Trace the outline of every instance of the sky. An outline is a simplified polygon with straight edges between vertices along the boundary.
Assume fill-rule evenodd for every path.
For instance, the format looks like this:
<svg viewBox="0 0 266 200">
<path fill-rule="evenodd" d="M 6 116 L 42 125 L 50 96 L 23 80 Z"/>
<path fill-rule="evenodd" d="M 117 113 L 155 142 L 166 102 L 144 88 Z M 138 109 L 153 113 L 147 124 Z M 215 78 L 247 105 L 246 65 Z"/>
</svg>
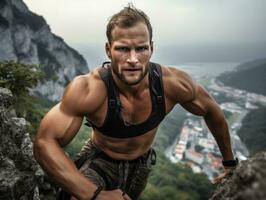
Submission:
<svg viewBox="0 0 266 200">
<path fill-rule="evenodd" d="M 153 39 L 155 47 L 153 57 L 154 60 L 166 64 L 172 64 L 200 62 L 242 62 L 266 56 L 266 0 L 144 0 L 132 0 L 133 5 L 142 10 L 149 16 L 153 27 L 154 35 Z M 43 16 L 51 28 L 52 32 L 61 37 L 72 47 L 79 51 L 87 60 L 90 66 L 107 59 L 104 52 L 104 47 L 106 40 L 105 31 L 108 20 L 112 15 L 120 10 L 130 1 L 119 0 L 24 0 L 31 11 Z"/>
</svg>

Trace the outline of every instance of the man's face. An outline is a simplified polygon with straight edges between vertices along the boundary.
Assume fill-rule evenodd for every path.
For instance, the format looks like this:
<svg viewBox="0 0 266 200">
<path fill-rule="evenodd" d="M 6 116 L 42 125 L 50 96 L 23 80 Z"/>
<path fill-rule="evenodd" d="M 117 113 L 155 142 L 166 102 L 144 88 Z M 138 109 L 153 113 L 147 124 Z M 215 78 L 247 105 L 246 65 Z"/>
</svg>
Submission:
<svg viewBox="0 0 266 200">
<path fill-rule="evenodd" d="M 139 22 L 135 26 L 128 28 L 120 28 L 116 26 L 112 31 L 112 39 L 111 44 L 107 43 L 106 46 L 106 52 L 111 61 L 112 68 L 114 73 L 124 84 L 129 85 L 135 85 L 141 82 L 145 76 L 148 70 L 148 63 L 152 54 L 153 45 L 150 41 L 149 33 L 146 24 Z"/>
</svg>

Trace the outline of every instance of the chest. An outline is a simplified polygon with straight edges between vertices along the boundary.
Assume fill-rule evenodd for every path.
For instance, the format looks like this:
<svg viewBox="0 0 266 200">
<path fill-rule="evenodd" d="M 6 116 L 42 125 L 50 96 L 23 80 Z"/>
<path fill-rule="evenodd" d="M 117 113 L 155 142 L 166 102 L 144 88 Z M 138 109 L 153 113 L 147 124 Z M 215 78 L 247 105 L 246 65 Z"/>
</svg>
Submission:
<svg viewBox="0 0 266 200">
<path fill-rule="evenodd" d="M 141 95 L 137 97 L 127 98 L 124 96 L 120 94 L 121 107 L 121 111 L 120 113 L 122 118 L 125 122 L 132 123 L 140 123 L 148 119 L 152 111 L 152 104 L 151 97 L 149 91 L 146 91 Z"/>
</svg>

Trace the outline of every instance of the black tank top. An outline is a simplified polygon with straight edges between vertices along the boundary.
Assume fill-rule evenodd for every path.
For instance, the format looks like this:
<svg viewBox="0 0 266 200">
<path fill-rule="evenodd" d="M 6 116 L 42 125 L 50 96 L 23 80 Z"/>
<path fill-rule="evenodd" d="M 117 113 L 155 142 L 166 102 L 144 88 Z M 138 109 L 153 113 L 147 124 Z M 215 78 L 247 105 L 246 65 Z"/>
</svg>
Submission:
<svg viewBox="0 0 266 200">
<path fill-rule="evenodd" d="M 152 110 L 149 117 L 144 121 L 140 123 L 134 123 L 132 124 L 124 121 L 121 114 L 121 103 L 119 95 L 118 88 L 113 79 L 111 71 L 111 66 L 104 67 L 106 63 L 104 63 L 102 68 L 99 71 L 101 77 L 104 82 L 107 89 L 108 101 L 108 108 L 106 116 L 103 125 L 99 127 L 95 125 L 86 117 L 87 123 L 86 121 L 85 125 L 90 126 L 94 129 L 96 129 L 106 136 L 117 138 L 127 138 L 134 137 L 142 135 L 158 126 L 165 116 L 165 101 L 163 87 L 161 66 L 158 64 L 149 62 L 149 86 L 152 104 Z"/>
</svg>

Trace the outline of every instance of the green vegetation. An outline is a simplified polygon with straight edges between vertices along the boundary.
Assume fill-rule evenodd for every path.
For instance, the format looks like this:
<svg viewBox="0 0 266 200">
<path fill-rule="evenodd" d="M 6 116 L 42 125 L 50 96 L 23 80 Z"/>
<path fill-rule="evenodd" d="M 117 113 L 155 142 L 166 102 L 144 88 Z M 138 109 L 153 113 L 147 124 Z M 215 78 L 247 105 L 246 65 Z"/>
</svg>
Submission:
<svg viewBox="0 0 266 200">
<path fill-rule="evenodd" d="M 175 107 L 173 112 L 168 115 L 159 128 L 154 145 L 157 152 L 157 165 L 154 166 L 147 187 L 140 200 L 152 200 L 156 199 L 165 200 L 176 200 L 200 200 L 206 199 L 209 197 L 212 190 L 212 185 L 205 175 L 201 174 L 194 174 L 189 167 L 181 164 L 173 164 L 165 157 L 164 153 L 166 149 L 178 135 L 182 126 L 184 120 L 186 116 L 185 111 L 180 108 Z M 34 97 L 30 94 L 30 89 L 36 86 L 39 81 L 43 80 L 44 76 L 39 66 L 31 65 L 25 65 L 20 63 L 8 62 L 0 62 L 0 86 L 8 88 L 12 91 L 16 100 L 14 108 L 15 108 L 19 117 L 23 117 L 31 123 L 31 132 L 32 134 L 36 133 L 36 129 L 39 124 L 41 119 L 50 107 L 56 103 L 45 99 Z M 74 158 L 90 135 L 91 131 L 86 126 L 82 126 L 75 138 L 64 148 L 71 158 Z"/>
<path fill-rule="evenodd" d="M 237 67 L 237 70 L 233 72 L 227 72 L 219 76 L 217 79 L 227 85 L 237 88 L 249 91 L 249 92 L 253 92 L 261 94 L 266 95 L 266 86 L 265 88 L 266 82 L 265 76 L 266 72 L 266 59 L 260 59 L 262 60 L 258 60 L 246 63 Z"/>
<path fill-rule="evenodd" d="M 212 85 L 211 84 L 212 77 L 207 77 L 207 76 L 203 78 L 198 81 L 198 83 L 205 87 L 210 86 L 208 85 Z"/>
<path fill-rule="evenodd" d="M 226 110 L 223 110 L 224 115 L 228 122 L 229 118 L 230 120 L 233 119 L 233 115 L 232 117 L 233 113 Z"/>
<path fill-rule="evenodd" d="M 140 200 L 152 200 L 156 199 L 165 200 L 204 200 L 209 198 L 212 191 L 213 187 L 206 175 L 202 174 L 194 174 L 191 169 L 187 166 L 182 164 L 175 164 L 171 163 L 169 159 L 166 158 L 164 153 L 167 147 L 172 144 L 175 138 L 178 136 L 184 121 L 186 117 L 186 112 L 180 107 L 175 107 L 173 111 L 169 114 L 160 126 L 155 140 L 154 147 L 157 153 L 157 164 L 154 166 L 146 188 L 141 196 Z"/>
<path fill-rule="evenodd" d="M 266 125 L 265 121 L 266 117 L 266 107 L 262 107 L 260 108 L 252 111 L 247 114 L 247 115 L 243 120 L 243 124 L 237 134 L 238 134 L 241 139 L 245 144 L 250 152 L 251 155 L 263 150 L 265 151 L 266 149 Z"/>
<path fill-rule="evenodd" d="M 204 147 L 202 147 L 202 146 L 197 144 L 195 147 L 195 151 L 200 153 L 200 151 L 201 153 L 203 149 L 204 151 Z"/>
<path fill-rule="evenodd" d="M 245 63 L 237 67 L 235 71 L 222 74 L 217 79 L 227 85 L 237 88 L 261 94 L 266 95 L 266 81 L 265 77 L 266 73 L 266 59 L 260 59 Z M 252 155 L 257 152 L 262 150 L 266 150 L 266 125 L 265 121 L 266 117 L 266 108 L 264 107 L 259 108 L 259 109 L 249 112 L 242 122 L 242 126 L 238 133 L 238 134 L 241 139 L 245 144 L 249 150 Z M 229 123 L 234 120 L 237 114 L 232 114 L 228 119 Z"/>
<path fill-rule="evenodd" d="M 84 125 L 82 125 L 79 131 L 75 137 L 65 148 L 65 150 L 73 160 L 75 157 L 80 151 L 82 147 L 88 139 L 89 138 L 91 133 L 91 129 Z"/>
<path fill-rule="evenodd" d="M 202 174 L 194 174 L 190 168 L 184 165 L 180 164 L 173 164 L 167 159 L 163 156 L 159 154 L 157 164 L 154 168 L 149 179 L 147 187 L 141 196 L 140 200 L 152 200 L 156 199 L 165 200 L 204 200 L 208 199 L 213 188 L 212 184 L 211 184 L 206 175 Z"/>
<path fill-rule="evenodd" d="M 156 138 L 154 144 L 155 145 L 153 145 L 157 152 L 164 152 L 168 146 L 172 144 L 172 143 L 179 133 L 183 124 L 183 122 L 185 118 L 185 114 L 186 112 L 180 107 L 175 107 L 172 112 L 168 114 L 162 123 L 161 123 L 157 132 Z"/>
<path fill-rule="evenodd" d="M 226 117 L 226 118 L 229 125 L 230 126 L 236 121 L 238 121 L 235 119 L 238 119 L 240 114 L 235 112 L 236 113 L 230 113 L 232 114 Z"/>
<path fill-rule="evenodd" d="M 40 80 L 42 80 L 45 76 L 41 70 L 40 66 L 32 65 L 28 65 L 20 63 L 16 63 L 12 61 L 5 61 L 0 63 L 0 87 L 7 88 L 11 90 L 14 96 L 15 101 L 14 108 L 16 111 L 18 117 L 23 117 L 29 122 L 28 126 L 28 130 L 32 137 L 36 131 L 40 121 L 47 109 L 43 108 L 42 104 L 44 100 L 40 101 L 39 97 L 32 96 L 30 90 L 36 86 Z"/>
</svg>

